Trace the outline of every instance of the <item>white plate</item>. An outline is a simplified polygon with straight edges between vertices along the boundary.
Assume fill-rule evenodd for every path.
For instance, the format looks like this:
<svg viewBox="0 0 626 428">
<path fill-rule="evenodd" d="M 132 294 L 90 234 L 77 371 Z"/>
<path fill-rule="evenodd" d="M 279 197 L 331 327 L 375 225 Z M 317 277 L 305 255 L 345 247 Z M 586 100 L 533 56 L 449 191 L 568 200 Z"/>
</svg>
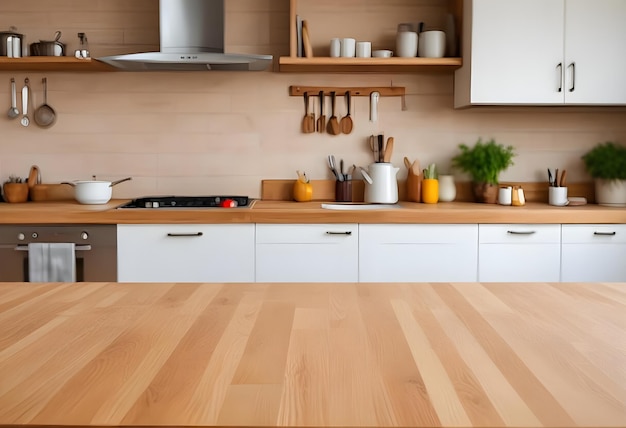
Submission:
<svg viewBox="0 0 626 428">
<path fill-rule="evenodd" d="M 377 204 L 355 203 L 322 203 L 320 207 L 324 209 L 337 210 L 370 210 L 391 209 L 400 208 L 400 205 L 396 204 Z"/>
</svg>

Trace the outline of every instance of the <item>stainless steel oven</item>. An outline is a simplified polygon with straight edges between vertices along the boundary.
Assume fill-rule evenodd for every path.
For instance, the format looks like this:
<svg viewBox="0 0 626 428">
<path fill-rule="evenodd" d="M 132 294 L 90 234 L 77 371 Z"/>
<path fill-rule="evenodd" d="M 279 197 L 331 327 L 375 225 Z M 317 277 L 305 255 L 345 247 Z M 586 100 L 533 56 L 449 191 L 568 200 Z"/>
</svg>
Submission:
<svg viewBox="0 0 626 428">
<path fill-rule="evenodd" d="M 0 227 L 0 282 L 29 282 L 29 243 L 75 243 L 75 258 L 76 282 L 117 282 L 117 225 L 57 225 L 53 226 L 43 225 L 6 225 Z"/>
</svg>

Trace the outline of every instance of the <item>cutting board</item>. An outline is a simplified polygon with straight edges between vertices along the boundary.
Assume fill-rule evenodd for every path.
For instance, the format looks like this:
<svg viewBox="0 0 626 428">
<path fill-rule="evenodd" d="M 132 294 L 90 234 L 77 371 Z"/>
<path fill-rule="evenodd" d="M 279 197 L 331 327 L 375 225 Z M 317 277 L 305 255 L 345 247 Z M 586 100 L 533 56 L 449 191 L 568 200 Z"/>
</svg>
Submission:
<svg viewBox="0 0 626 428">
<path fill-rule="evenodd" d="M 35 202 L 44 201 L 74 200 L 74 189 L 72 186 L 65 184 L 35 184 L 30 190 L 30 199 Z"/>
</svg>

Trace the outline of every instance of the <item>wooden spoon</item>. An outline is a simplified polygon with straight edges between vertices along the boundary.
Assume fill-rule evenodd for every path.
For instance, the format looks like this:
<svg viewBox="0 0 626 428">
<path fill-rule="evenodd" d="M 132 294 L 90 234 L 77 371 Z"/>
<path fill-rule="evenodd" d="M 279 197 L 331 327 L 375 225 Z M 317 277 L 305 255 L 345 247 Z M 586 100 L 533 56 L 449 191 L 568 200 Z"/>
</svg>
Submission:
<svg viewBox="0 0 626 428">
<path fill-rule="evenodd" d="M 383 162 L 388 163 L 392 162 L 391 161 L 391 157 L 393 152 L 394 143 L 394 139 L 393 137 L 389 137 L 384 151 Z"/>
<path fill-rule="evenodd" d="M 336 96 L 336 92 L 332 90 L 331 95 L 331 116 L 328 122 L 327 127 L 327 132 L 332 135 L 337 135 L 341 133 L 339 122 L 335 113 Z"/>
<path fill-rule="evenodd" d="M 341 131 L 345 134 L 350 134 L 353 129 L 353 123 L 350 112 L 351 110 L 351 95 L 350 91 L 346 91 L 345 95 L 347 114 L 342 118 L 340 123 L 341 127 Z"/>
<path fill-rule="evenodd" d="M 321 133 L 325 133 L 326 123 L 326 119 L 324 113 L 324 104 L 325 98 L 324 91 L 319 91 L 319 101 L 320 115 L 317 120 L 317 131 Z"/>
<path fill-rule="evenodd" d="M 302 121 L 302 133 L 311 133 L 315 131 L 315 124 L 311 122 L 311 116 L 309 112 L 309 97 L 308 92 L 305 92 L 304 95 L 305 110 L 305 114 Z"/>
</svg>

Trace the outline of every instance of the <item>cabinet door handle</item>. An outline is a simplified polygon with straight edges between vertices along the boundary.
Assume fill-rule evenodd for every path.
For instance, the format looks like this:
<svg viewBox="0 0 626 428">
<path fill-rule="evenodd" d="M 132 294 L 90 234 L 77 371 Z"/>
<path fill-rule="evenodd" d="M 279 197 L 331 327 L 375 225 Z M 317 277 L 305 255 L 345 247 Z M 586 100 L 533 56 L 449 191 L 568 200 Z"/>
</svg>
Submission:
<svg viewBox="0 0 626 428">
<path fill-rule="evenodd" d="M 595 231 L 594 234 L 596 236 L 615 236 L 616 234 L 616 232 L 615 231 L 609 232 L 601 232 Z"/>
<path fill-rule="evenodd" d="M 329 235 L 344 235 L 348 236 L 352 234 L 352 231 L 345 231 L 341 232 L 331 231 L 327 231 L 326 234 Z"/>
<path fill-rule="evenodd" d="M 506 233 L 513 235 L 531 235 L 536 233 L 536 231 L 516 231 L 510 230 Z"/>
<path fill-rule="evenodd" d="M 559 84 L 557 90 L 558 93 L 562 92 L 563 84 L 563 64 L 561 63 L 559 63 L 556 68 L 557 68 L 559 75 L 558 73 L 559 79 Z"/>
<path fill-rule="evenodd" d="M 170 237 L 199 237 L 203 236 L 203 232 L 197 232 L 195 233 L 167 233 L 167 236 Z"/>
<path fill-rule="evenodd" d="M 75 245 L 75 251 L 88 251 L 92 249 L 91 245 Z M 17 245 L 15 248 L 16 251 L 28 251 L 28 245 Z"/>
<path fill-rule="evenodd" d="M 571 77 L 572 75 L 572 83 L 570 89 L 569 87 L 569 92 L 573 92 L 575 89 L 575 62 L 573 62 L 569 65 L 569 69 L 570 67 L 572 71 Z"/>
</svg>

